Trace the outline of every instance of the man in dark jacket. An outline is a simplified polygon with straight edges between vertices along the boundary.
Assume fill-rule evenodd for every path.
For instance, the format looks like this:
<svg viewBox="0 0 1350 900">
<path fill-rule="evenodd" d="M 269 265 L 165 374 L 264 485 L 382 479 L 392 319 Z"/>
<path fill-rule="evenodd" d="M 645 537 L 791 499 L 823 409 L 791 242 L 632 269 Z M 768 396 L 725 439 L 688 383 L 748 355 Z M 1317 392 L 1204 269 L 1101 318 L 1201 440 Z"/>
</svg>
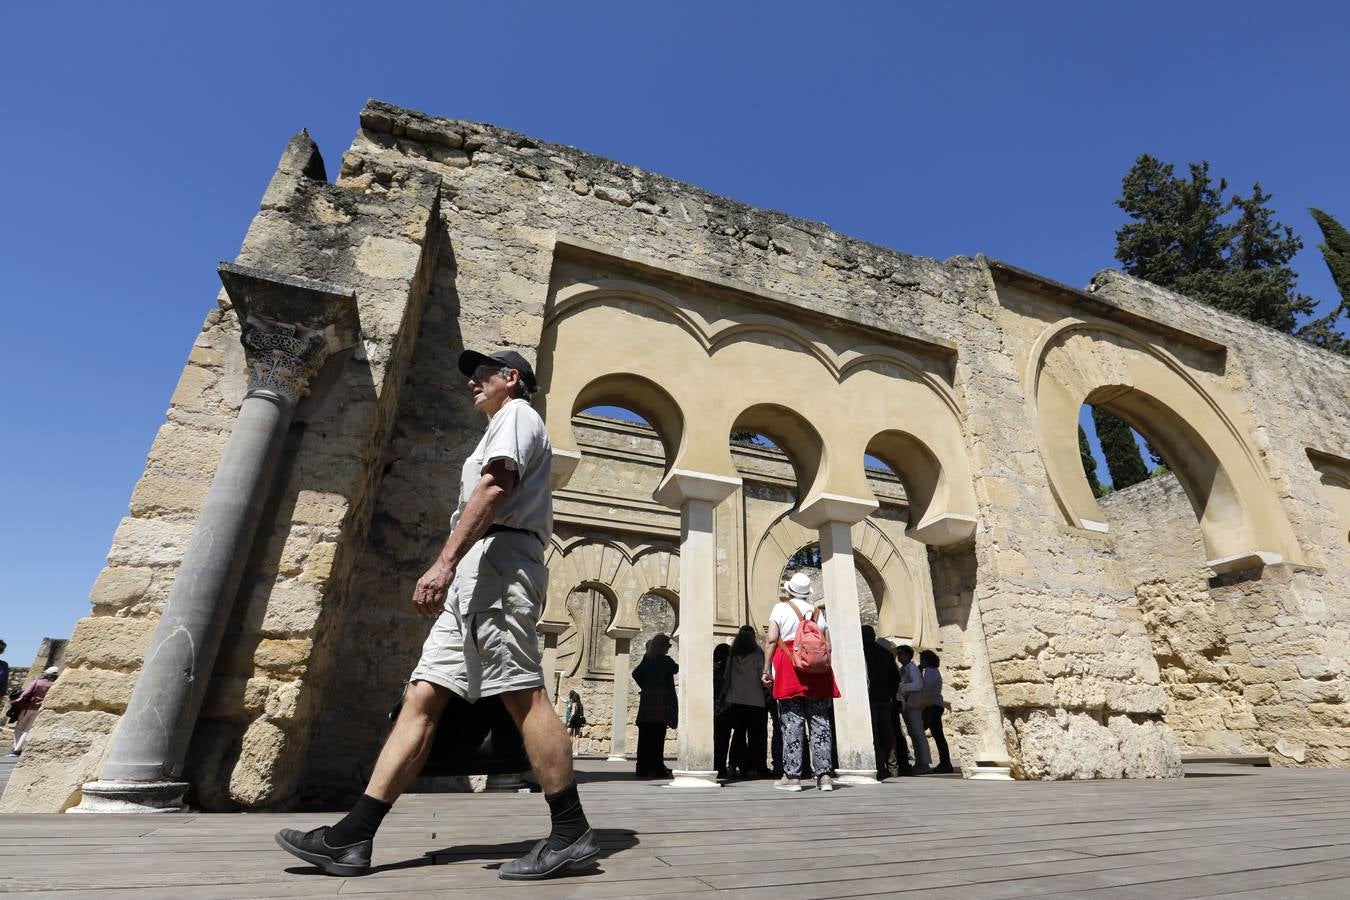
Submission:
<svg viewBox="0 0 1350 900">
<path fill-rule="evenodd" d="M 899 684 L 899 672 L 893 656 L 877 642 L 874 629 L 866 624 L 862 629 L 864 654 L 868 680 L 868 691 L 877 767 L 877 774 L 880 779 L 899 774 L 901 770 L 897 756 L 895 701 Z"/>
</svg>

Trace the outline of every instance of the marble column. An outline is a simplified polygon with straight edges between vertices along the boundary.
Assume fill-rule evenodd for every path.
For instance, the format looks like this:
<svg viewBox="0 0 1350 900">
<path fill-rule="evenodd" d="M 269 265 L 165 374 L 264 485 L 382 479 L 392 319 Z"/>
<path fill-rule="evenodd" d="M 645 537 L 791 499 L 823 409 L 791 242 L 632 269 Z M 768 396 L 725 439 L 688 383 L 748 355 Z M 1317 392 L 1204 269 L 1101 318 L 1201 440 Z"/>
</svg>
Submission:
<svg viewBox="0 0 1350 900">
<path fill-rule="evenodd" d="M 556 704 L 559 682 L 557 671 L 557 650 L 560 637 L 569 627 L 569 623 L 541 619 L 537 626 L 537 630 L 543 638 L 542 658 L 541 662 L 545 683 L 545 689 L 551 703 Z"/>
<path fill-rule="evenodd" d="M 678 743 L 679 761 L 671 787 L 717 787 L 718 783 L 713 760 L 713 690 L 712 653 L 716 641 L 714 631 L 716 615 L 716 546 L 714 530 L 714 508 L 740 485 L 740 479 L 675 469 L 668 475 L 656 493 L 657 500 L 681 508 L 679 631 L 678 661 L 680 668 Z"/>
<path fill-rule="evenodd" d="M 626 731 L 629 715 L 629 700 L 631 685 L 630 652 L 631 640 L 637 633 L 626 629 L 622 630 L 610 629 L 610 633 L 615 642 L 613 662 L 612 733 L 611 748 L 608 761 L 621 762 L 626 761 Z"/>
<path fill-rule="evenodd" d="M 838 758 L 837 778 L 845 783 L 876 783 L 876 763 L 872 732 L 866 665 L 862 647 L 861 620 L 852 542 L 852 525 L 877 508 L 874 501 L 829 496 L 822 501 L 806 504 L 796 516 L 799 521 L 819 529 L 825 609 L 831 643 L 834 673 L 841 696 L 835 702 L 835 736 Z"/>
<path fill-rule="evenodd" d="M 153 636 L 127 708 L 118 725 L 97 780 L 84 785 L 82 801 L 72 812 L 168 812 L 180 810 L 188 784 L 181 780 L 187 750 L 278 462 L 278 457 L 297 405 L 328 355 L 356 337 L 354 296 L 320 283 L 223 264 L 220 273 L 241 322 L 241 337 L 251 373 L 244 399 Z M 274 318 L 281 311 L 289 320 Z"/>
</svg>

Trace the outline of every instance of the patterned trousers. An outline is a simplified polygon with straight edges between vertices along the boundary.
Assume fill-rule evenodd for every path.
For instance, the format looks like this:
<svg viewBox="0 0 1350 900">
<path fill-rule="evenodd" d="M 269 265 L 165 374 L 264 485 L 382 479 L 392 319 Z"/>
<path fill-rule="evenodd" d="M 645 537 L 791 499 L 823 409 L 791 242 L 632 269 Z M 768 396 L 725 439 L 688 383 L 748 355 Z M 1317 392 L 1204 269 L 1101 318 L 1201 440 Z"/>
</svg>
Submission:
<svg viewBox="0 0 1350 900">
<path fill-rule="evenodd" d="M 783 735 L 783 770 L 787 777 L 800 778 L 802 773 L 803 749 L 807 739 L 807 722 L 809 718 L 809 735 L 811 764 L 814 775 L 818 777 L 832 772 L 831 759 L 831 730 L 829 716 L 831 699 L 792 698 L 779 701 L 779 714 Z"/>
</svg>

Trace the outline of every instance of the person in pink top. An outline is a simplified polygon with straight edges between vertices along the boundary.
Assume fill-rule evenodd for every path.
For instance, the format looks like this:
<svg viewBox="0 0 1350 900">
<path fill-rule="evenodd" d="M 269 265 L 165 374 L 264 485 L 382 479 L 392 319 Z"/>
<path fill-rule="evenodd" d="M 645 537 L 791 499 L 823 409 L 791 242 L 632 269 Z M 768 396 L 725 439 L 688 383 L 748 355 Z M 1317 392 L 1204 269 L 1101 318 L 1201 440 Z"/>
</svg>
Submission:
<svg viewBox="0 0 1350 900">
<path fill-rule="evenodd" d="M 815 622 L 829 641 L 828 623 L 811 601 L 811 582 L 804 573 L 797 573 L 786 583 L 787 598 L 777 603 L 770 614 L 765 647 L 766 662 L 762 682 L 770 687 L 779 707 L 779 717 L 783 732 L 783 776 L 775 785 L 776 789 L 800 792 L 804 749 L 809 724 L 809 741 L 812 767 L 820 791 L 833 791 L 831 755 L 832 735 L 830 721 L 831 700 L 840 695 L 832 671 L 805 673 L 795 670 L 792 661 L 794 642 L 802 620 L 816 612 Z"/>
<path fill-rule="evenodd" d="M 42 676 L 28 683 L 19 696 L 13 703 L 13 707 L 20 710 L 15 726 L 13 747 L 9 755 L 17 757 L 21 754 L 29 732 L 35 722 L 47 694 L 52 687 L 59 672 L 58 667 L 48 667 Z"/>
</svg>

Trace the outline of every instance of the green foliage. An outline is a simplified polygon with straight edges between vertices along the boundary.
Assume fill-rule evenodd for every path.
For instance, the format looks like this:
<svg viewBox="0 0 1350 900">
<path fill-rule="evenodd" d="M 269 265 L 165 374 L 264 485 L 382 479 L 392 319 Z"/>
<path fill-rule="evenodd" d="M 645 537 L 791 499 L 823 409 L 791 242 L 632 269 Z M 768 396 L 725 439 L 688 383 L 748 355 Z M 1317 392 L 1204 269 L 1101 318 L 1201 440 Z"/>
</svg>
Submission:
<svg viewBox="0 0 1350 900">
<path fill-rule="evenodd" d="M 1078 430 L 1078 440 L 1081 463 L 1094 496 L 1099 498 L 1105 495 L 1105 489 L 1098 478 L 1096 470 L 1096 462 L 1092 454 L 1087 436 L 1080 423 Z"/>
<path fill-rule="evenodd" d="M 1098 437 L 1114 489 L 1118 490 L 1139 483 L 1150 476 L 1128 424 L 1100 407 L 1092 406 L 1092 415 Z"/>
<path fill-rule="evenodd" d="M 1350 356 L 1350 338 L 1336 329 L 1336 323 L 1343 316 L 1350 320 L 1350 232 L 1330 215 L 1313 207 L 1310 212 L 1321 230 L 1324 240 L 1318 244 L 1341 298 L 1341 303 L 1327 315 L 1306 324 L 1300 331 L 1300 335 L 1320 346 Z"/>
<path fill-rule="evenodd" d="M 1146 154 L 1139 157 L 1122 181 L 1122 196 L 1115 202 L 1133 221 L 1118 229 L 1116 255 L 1126 271 L 1215 307 L 1287 333 L 1299 333 L 1297 316 L 1310 314 L 1315 305 L 1313 298 L 1296 293 L 1296 275 L 1289 264 L 1303 243 L 1290 227 L 1277 222 L 1268 203 L 1272 198 L 1257 182 L 1248 198 L 1235 194 L 1225 201 L 1226 179 L 1212 180 L 1207 162 L 1189 164 L 1189 178 L 1175 176 L 1174 167 Z"/>
</svg>

